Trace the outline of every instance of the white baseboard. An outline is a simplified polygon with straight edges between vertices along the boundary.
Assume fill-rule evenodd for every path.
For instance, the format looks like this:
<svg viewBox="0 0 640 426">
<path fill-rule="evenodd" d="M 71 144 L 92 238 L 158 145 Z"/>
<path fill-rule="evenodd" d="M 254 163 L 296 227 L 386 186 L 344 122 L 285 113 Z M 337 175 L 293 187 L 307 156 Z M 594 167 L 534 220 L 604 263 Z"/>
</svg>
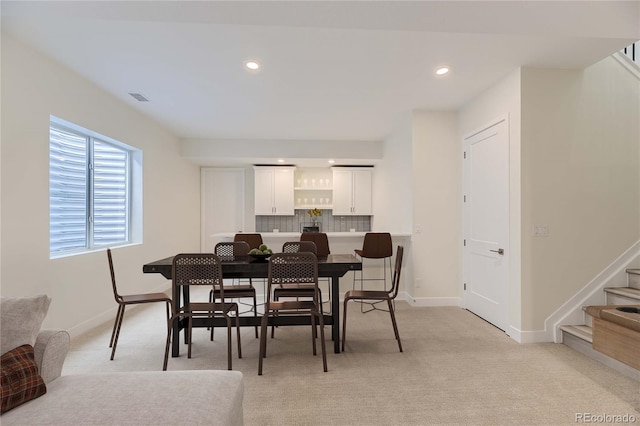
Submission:
<svg viewBox="0 0 640 426">
<path fill-rule="evenodd" d="M 92 330 L 93 329 L 106 323 L 111 323 L 112 327 L 118 309 L 118 305 L 113 299 L 113 307 L 87 320 L 68 329 L 67 331 L 72 339 L 80 336 Z M 150 293 L 157 292 L 164 292 L 171 296 L 171 289 L 163 285 L 149 291 Z M 132 305 L 127 308 L 126 312 L 130 312 L 130 311 L 140 307 L 140 305 Z"/>
<path fill-rule="evenodd" d="M 584 314 L 581 308 L 586 305 L 595 305 L 604 303 L 604 295 L 603 288 L 610 286 L 625 286 L 626 278 L 626 270 L 636 258 L 640 257 L 640 241 L 637 241 L 628 249 L 593 279 L 545 320 L 545 330 L 536 333 L 545 333 L 548 337 L 546 341 L 561 342 L 561 333 L 559 329 L 560 325 L 570 325 L 581 324 L 584 319 Z"/>
<path fill-rule="evenodd" d="M 419 307 L 435 307 L 450 306 L 461 307 L 461 298 L 457 297 L 413 297 L 405 292 L 400 292 L 397 297 L 406 301 L 412 306 Z"/>
<path fill-rule="evenodd" d="M 532 343 L 553 342 L 549 335 L 545 330 L 529 331 L 524 331 L 517 329 L 513 326 L 509 326 L 509 328 L 506 332 L 512 339 L 519 343 L 525 344 L 528 343 Z"/>
</svg>

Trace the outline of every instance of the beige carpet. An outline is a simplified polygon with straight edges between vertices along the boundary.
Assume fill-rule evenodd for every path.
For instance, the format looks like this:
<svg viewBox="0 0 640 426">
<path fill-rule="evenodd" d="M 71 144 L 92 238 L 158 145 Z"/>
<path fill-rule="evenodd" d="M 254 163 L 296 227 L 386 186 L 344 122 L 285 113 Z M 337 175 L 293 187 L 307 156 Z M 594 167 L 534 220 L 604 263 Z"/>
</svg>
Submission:
<svg viewBox="0 0 640 426">
<path fill-rule="evenodd" d="M 575 424 L 577 415 L 605 416 L 628 415 L 640 423 L 640 383 L 624 376 L 560 344 L 518 344 L 503 333 L 467 311 L 455 307 L 413 308 L 400 301 L 397 305 L 397 315 L 404 353 L 398 351 L 388 314 L 384 312 L 360 313 L 358 305 L 350 305 L 346 352 L 335 355 L 327 326 L 328 372 L 324 374 L 320 356 L 311 356 L 310 327 L 282 327 L 276 330 L 276 338 L 268 341 L 263 377 L 257 375 L 259 345 L 252 328 L 242 330 L 243 358 L 238 360 L 234 345 L 233 367 L 245 374 L 244 416 L 246 425 L 423 425 L 434 424 L 535 425 Z M 126 313 L 115 359 L 110 361 L 109 337 L 111 324 L 106 324 L 74 341 L 62 374 L 117 371 L 161 370 L 164 347 L 163 305 L 134 309 Z M 197 329 L 194 333 L 193 358 L 186 359 L 186 345 L 181 345 L 181 357 L 169 359 L 169 370 L 194 369 L 226 369 L 226 349 L 223 329 L 217 329 L 216 341 L 209 341 L 207 330 Z"/>
</svg>

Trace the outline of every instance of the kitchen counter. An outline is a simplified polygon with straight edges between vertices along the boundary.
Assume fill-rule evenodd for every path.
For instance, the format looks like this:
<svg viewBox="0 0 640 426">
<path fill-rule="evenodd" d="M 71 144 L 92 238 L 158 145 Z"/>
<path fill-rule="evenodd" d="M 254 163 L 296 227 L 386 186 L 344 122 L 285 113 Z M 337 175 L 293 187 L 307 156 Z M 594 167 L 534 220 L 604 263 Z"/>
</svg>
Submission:
<svg viewBox="0 0 640 426">
<path fill-rule="evenodd" d="M 261 232 L 263 239 L 271 238 L 284 239 L 289 239 L 298 240 L 300 236 L 301 232 Z M 365 232 L 327 232 L 328 238 L 364 238 Z M 218 233 L 210 235 L 212 238 L 222 240 L 228 241 L 229 237 L 232 240 L 236 233 Z M 411 233 L 395 232 L 391 232 L 392 237 L 411 237 Z M 247 233 L 252 233 L 254 232 L 247 231 Z"/>
</svg>

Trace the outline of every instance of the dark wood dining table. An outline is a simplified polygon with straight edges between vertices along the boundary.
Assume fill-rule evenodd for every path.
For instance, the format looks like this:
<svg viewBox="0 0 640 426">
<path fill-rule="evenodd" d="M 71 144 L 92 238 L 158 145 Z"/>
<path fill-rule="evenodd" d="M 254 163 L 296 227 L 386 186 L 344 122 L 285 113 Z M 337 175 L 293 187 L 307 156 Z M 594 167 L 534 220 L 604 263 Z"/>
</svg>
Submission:
<svg viewBox="0 0 640 426">
<path fill-rule="evenodd" d="M 331 277 L 331 312 L 323 316 L 325 325 L 331 325 L 335 353 L 340 353 L 339 279 L 349 271 L 362 270 L 362 263 L 353 254 L 331 254 L 325 257 L 318 257 L 318 277 Z M 257 260 L 249 256 L 237 256 L 232 260 L 222 260 L 222 270 L 224 278 L 268 278 L 268 260 Z M 158 273 L 168 279 L 172 279 L 172 270 L 173 256 L 151 262 L 143 265 L 143 273 Z M 311 320 L 308 315 L 292 315 L 272 317 L 269 320 L 269 325 L 311 325 Z M 181 297 L 186 304 L 189 300 L 189 286 L 174 286 L 172 288 L 172 301 L 175 312 L 181 305 Z M 175 321 L 173 325 L 172 348 L 172 357 L 179 357 L 179 330 L 186 327 L 186 320 Z M 193 327 L 226 326 L 224 318 L 213 317 L 215 318 L 193 318 Z M 261 316 L 239 316 L 240 326 L 260 326 Z M 183 287 L 182 296 L 178 287 Z"/>
</svg>

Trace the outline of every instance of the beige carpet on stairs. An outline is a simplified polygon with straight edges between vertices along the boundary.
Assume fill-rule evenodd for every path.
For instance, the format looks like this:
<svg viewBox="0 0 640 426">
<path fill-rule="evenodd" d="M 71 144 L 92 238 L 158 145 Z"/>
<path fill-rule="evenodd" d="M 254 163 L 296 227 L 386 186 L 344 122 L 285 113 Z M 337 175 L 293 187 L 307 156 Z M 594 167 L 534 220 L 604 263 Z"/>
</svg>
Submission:
<svg viewBox="0 0 640 426">
<path fill-rule="evenodd" d="M 244 415 L 246 425 L 423 425 L 446 424 L 503 425 L 547 425 L 576 424 L 577 416 L 614 420 L 613 416 L 631 416 L 640 425 L 640 383 L 624 376 L 560 344 L 518 344 L 501 331 L 465 310 L 453 307 L 417 308 L 397 302 L 397 319 L 405 353 L 398 352 L 388 314 L 384 312 L 361 314 L 358 304 L 350 305 L 346 352 L 335 355 L 327 326 L 328 372 L 323 374 L 321 357 L 311 354 L 310 327 L 282 327 L 276 330 L 276 338 L 268 341 L 263 377 L 257 375 L 259 345 L 252 328 L 242 329 L 243 359 L 238 359 L 234 345 L 233 368 L 244 373 L 245 385 Z M 72 341 L 72 347 L 62 374 L 120 371 L 161 370 L 164 350 L 164 305 L 131 309 L 126 313 L 115 359 L 110 361 L 109 338 L 112 324 L 106 324 Z M 181 345 L 181 357 L 169 359 L 169 370 L 226 369 L 226 341 L 224 329 L 216 329 L 216 341 L 210 342 L 206 329 L 196 329 L 194 333 L 193 358 L 186 359 L 186 345 Z"/>
</svg>

